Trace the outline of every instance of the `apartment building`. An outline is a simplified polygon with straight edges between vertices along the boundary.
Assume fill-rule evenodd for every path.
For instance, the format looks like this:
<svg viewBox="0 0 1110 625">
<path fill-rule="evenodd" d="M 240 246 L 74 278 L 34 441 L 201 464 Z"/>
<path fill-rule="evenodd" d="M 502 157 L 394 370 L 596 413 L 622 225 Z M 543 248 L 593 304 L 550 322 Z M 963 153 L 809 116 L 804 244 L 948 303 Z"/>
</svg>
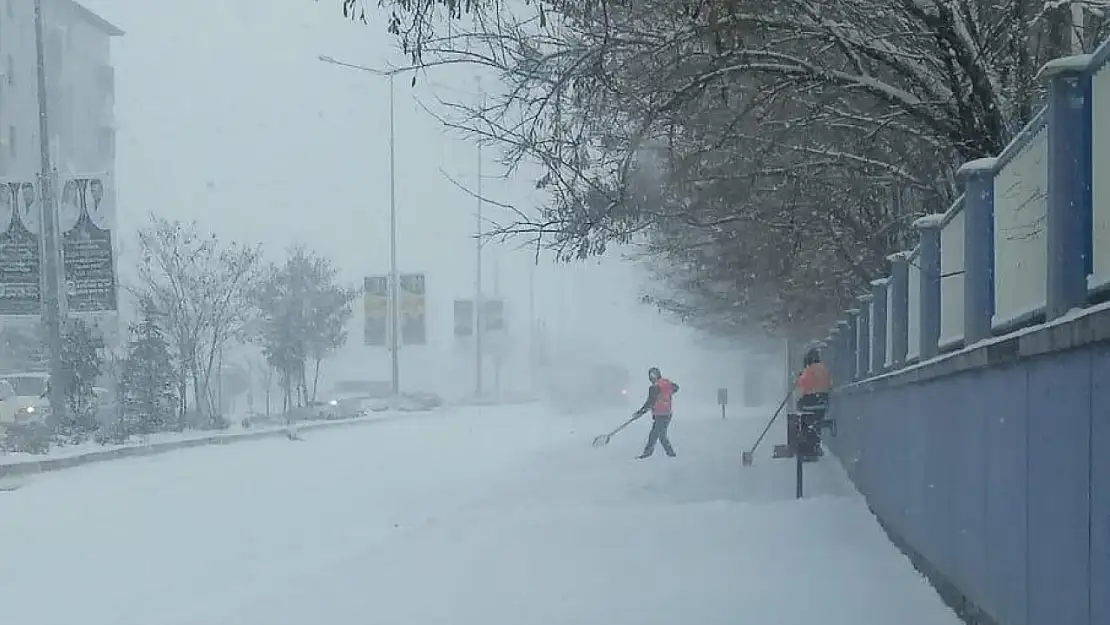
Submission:
<svg viewBox="0 0 1110 625">
<path fill-rule="evenodd" d="M 110 40 L 123 34 L 121 30 L 73 0 L 42 0 L 44 24 L 43 41 L 47 94 L 49 145 L 53 164 L 63 179 L 68 175 L 108 175 L 103 214 L 111 225 L 115 223 L 116 211 L 114 178 L 116 157 L 115 76 L 110 55 Z M 41 170 L 41 151 L 34 0 L 0 0 L 0 181 L 34 181 Z M 90 311 L 79 315 L 99 327 L 109 346 L 120 343 L 120 319 L 118 313 Z M 0 329 L 34 327 L 38 317 L 17 316 L 0 318 Z M 112 242 L 113 265 L 118 267 L 118 247 Z"/>
<path fill-rule="evenodd" d="M 46 64 L 50 143 L 53 160 L 60 173 L 111 173 L 115 168 L 116 132 L 114 113 L 115 74 L 110 57 L 110 40 L 123 34 L 121 30 L 73 0 L 44 0 L 44 54 Z M 0 178 L 31 178 L 40 170 L 39 109 L 37 84 L 34 18 L 34 3 L 30 0 L 0 0 Z"/>
</svg>

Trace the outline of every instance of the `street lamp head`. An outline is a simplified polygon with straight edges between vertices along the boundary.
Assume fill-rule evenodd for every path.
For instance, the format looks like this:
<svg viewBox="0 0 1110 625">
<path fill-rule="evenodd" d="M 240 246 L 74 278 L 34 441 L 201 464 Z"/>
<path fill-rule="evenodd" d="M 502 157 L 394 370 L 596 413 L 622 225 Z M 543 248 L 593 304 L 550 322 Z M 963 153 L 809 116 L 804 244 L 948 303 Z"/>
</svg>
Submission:
<svg viewBox="0 0 1110 625">
<path fill-rule="evenodd" d="M 391 77 L 401 73 L 418 70 L 422 67 L 417 65 L 385 69 L 375 68 L 342 61 L 328 55 L 319 55 L 318 60 L 327 63 L 348 68 L 362 71 L 385 77 Z"/>
</svg>

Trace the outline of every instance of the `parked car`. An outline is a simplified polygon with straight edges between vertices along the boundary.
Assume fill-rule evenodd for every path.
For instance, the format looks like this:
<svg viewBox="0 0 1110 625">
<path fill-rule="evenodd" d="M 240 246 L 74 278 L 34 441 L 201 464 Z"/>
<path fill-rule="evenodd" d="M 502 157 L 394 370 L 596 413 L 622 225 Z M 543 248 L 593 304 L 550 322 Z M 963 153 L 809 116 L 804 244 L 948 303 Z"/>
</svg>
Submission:
<svg viewBox="0 0 1110 625">
<path fill-rule="evenodd" d="M 44 420 L 49 408 L 49 401 L 44 397 L 47 387 L 48 373 L 37 373 L 0 374 L 0 424 L 10 424 Z"/>
</svg>

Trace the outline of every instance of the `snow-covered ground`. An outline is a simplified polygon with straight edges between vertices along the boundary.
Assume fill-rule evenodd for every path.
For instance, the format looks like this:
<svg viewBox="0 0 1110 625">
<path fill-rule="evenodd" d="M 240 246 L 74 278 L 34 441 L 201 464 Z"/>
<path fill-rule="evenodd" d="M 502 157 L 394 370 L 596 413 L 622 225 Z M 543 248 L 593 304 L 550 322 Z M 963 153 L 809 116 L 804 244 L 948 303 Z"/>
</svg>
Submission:
<svg viewBox="0 0 1110 625">
<path fill-rule="evenodd" d="M 605 448 L 591 449 L 590 439 L 622 420 L 620 413 L 564 417 L 521 407 L 453 408 L 433 417 L 314 432 L 301 443 L 279 438 L 114 461 L 36 477 L 19 491 L 0 493 L 0 622 L 24 625 L 354 625 L 623 625 L 816 625 L 957 625 L 958 621 L 888 541 L 830 459 L 809 467 L 811 499 L 793 501 L 793 464 L 760 454 L 753 467 L 741 468 L 738 455 L 763 425 L 757 414 L 722 421 L 714 406 L 679 413 L 672 430 L 679 457 L 635 461 L 647 424 L 636 424 Z"/>
</svg>

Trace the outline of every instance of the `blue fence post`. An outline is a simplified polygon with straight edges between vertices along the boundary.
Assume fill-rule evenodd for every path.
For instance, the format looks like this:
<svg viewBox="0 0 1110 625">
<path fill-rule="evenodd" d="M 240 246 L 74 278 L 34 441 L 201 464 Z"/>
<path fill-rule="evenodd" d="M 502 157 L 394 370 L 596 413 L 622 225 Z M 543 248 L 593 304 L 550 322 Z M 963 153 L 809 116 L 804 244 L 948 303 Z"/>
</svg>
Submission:
<svg viewBox="0 0 1110 625">
<path fill-rule="evenodd" d="M 870 293 L 856 297 L 860 304 L 859 315 L 859 356 L 860 378 L 865 379 L 871 375 L 871 357 L 872 351 L 871 347 L 873 334 L 872 330 L 871 297 Z"/>
<path fill-rule="evenodd" d="M 958 175 L 964 182 L 964 311 L 964 346 L 969 345 L 990 337 L 992 333 L 992 320 L 994 312 L 994 178 L 997 162 L 996 158 L 982 158 L 964 164 L 958 171 Z"/>
<path fill-rule="evenodd" d="M 886 370 L 888 321 L 887 304 L 887 292 L 889 277 L 872 281 L 872 325 L 873 331 L 872 370 L 876 375 Z"/>
<path fill-rule="evenodd" d="M 834 326 L 823 340 L 825 346 L 821 351 L 822 358 L 831 375 L 835 376 L 838 365 L 838 359 L 839 339 L 836 332 L 837 328 Z"/>
<path fill-rule="evenodd" d="M 858 323 L 859 309 L 851 309 L 846 311 L 847 316 L 849 341 L 851 358 L 850 359 L 850 380 L 855 381 L 861 379 L 859 363 L 859 327 Z"/>
<path fill-rule="evenodd" d="M 838 338 L 839 368 L 836 375 L 841 382 L 850 382 L 852 378 L 850 365 L 852 354 L 850 346 L 851 340 L 849 327 L 849 323 L 844 320 L 838 320 L 837 325 Z"/>
<path fill-rule="evenodd" d="M 891 264 L 891 274 L 888 288 L 892 290 L 891 297 L 891 326 L 888 331 L 891 332 L 891 368 L 899 368 L 905 363 L 908 350 L 909 292 L 907 256 L 905 252 L 900 252 L 887 257 Z"/>
<path fill-rule="evenodd" d="M 1048 82 L 1047 132 L 1048 137 L 1047 217 L 1046 222 L 1046 316 L 1048 320 L 1056 319 L 1071 309 L 1085 305 L 1087 298 L 1087 276 L 1091 269 L 1092 173 L 1092 139 L 1091 80 L 1086 71 L 1091 58 L 1089 54 L 1053 60 L 1042 67 L 1038 77 Z"/>
<path fill-rule="evenodd" d="M 913 224 L 920 234 L 920 250 L 917 260 L 920 270 L 920 346 L 920 360 L 924 361 L 937 355 L 940 335 L 941 307 L 941 278 L 940 233 L 943 216 L 938 214 L 921 217 Z"/>
</svg>

